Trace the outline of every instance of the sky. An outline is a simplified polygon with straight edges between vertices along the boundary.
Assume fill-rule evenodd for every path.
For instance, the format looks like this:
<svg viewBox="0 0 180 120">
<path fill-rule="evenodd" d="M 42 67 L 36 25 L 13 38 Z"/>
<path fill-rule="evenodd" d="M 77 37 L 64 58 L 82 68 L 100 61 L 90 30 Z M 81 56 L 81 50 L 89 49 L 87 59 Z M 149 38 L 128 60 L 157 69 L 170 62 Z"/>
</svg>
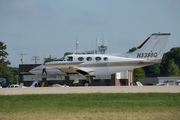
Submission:
<svg viewBox="0 0 180 120">
<path fill-rule="evenodd" d="M 21 53 L 26 54 L 23 57 L 24 64 L 33 64 L 36 62 L 31 58 L 34 56 L 39 56 L 40 60 L 36 61 L 39 64 L 43 63 L 43 60 L 51 55 L 52 58 L 61 58 L 65 52 L 74 52 L 76 49 L 76 40 L 78 40 L 78 50 L 83 52 L 89 50 L 96 50 L 96 37 L 102 45 L 102 36 L 104 33 L 104 39 L 107 40 L 108 49 L 105 53 L 126 53 L 130 48 L 139 46 L 142 43 L 153 33 L 171 33 L 165 52 L 167 52 L 174 47 L 180 47 L 180 0 L 0 0 L 0 39 L 7 46 L 6 50 L 9 54 L 7 58 L 11 63 L 10 67 L 18 67 L 21 62 Z"/>
</svg>

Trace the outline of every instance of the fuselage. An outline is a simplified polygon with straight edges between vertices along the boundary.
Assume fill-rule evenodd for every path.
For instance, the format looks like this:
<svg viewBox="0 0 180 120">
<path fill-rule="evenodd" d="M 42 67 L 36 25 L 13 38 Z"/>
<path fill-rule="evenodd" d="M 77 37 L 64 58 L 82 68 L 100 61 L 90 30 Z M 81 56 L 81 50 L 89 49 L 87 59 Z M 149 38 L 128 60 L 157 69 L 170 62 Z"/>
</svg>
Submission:
<svg viewBox="0 0 180 120">
<path fill-rule="evenodd" d="M 135 58 L 129 58 L 116 56 L 105 54 L 72 54 L 74 55 L 69 55 L 65 57 L 59 61 L 49 62 L 37 67 L 30 71 L 30 72 L 39 76 L 46 77 L 52 77 L 56 75 L 75 75 L 75 74 L 87 76 L 96 76 L 107 75 L 118 72 L 130 69 L 132 69 L 149 65 L 161 62 L 157 60 L 156 61 L 152 60 L 143 59 Z M 83 74 L 84 73 L 82 71 L 88 72 Z"/>
</svg>

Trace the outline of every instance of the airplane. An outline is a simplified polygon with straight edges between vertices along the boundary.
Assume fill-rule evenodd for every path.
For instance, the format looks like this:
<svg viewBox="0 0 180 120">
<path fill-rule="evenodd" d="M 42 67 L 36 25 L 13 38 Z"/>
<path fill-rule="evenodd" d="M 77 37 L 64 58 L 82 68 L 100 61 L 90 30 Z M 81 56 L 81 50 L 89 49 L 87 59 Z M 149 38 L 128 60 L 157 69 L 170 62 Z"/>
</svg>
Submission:
<svg viewBox="0 0 180 120">
<path fill-rule="evenodd" d="M 73 53 L 72 55 L 68 55 L 63 57 L 57 61 L 49 62 L 43 64 L 34 68 L 34 69 L 30 70 L 29 72 L 43 78 L 53 77 L 54 78 L 57 76 L 74 76 L 74 80 L 73 84 L 78 84 L 79 82 L 78 76 L 84 76 L 86 77 L 86 81 L 84 84 L 85 86 L 89 86 L 91 82 L 91 78 L 98 76 L 108 75 L 122 71 L 130 69 L 133 69 L 150 65 L 160 63 L 164 53 L 165 48 L 167 44 L 169 37 L 172 33 L 152 33 L 138 48 L 138 49 L 131 53 L 117 54 L 77 54 Z"/>
</svg>

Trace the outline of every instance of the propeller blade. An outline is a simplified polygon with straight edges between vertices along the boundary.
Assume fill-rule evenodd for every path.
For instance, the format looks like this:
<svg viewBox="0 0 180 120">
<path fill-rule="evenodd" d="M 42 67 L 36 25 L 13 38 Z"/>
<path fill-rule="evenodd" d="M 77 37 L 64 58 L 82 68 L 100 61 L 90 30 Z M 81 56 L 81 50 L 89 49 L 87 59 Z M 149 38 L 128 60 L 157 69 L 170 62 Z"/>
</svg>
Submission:
<svg viewBox="0 0 180 120">
<path fill-rule="evenodd" d="M 45 65 L 45 56 L 44 59 L 43 65 Z"/>
<path fill-rule="evenodd" d="M 47 74 L 46 68 L 47 67 L 43 68 L 42 73 L 43 76 L 44 72 L 46 76 Z"/>
</svg>

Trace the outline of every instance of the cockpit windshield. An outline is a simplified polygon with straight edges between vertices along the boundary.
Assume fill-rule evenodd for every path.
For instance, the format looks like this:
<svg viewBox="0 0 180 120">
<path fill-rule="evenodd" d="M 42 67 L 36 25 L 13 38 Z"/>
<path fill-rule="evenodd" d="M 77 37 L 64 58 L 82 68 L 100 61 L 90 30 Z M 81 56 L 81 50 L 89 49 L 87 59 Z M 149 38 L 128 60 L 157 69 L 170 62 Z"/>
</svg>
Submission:
<svg viewBox="0 0 180 120">
<path fill-rule="evenodd" d="M 73 61 L 73 57 L 72 56 L 68 56 L 67 59 L 67 61 Z"/>
<path fill-rule="evenodd" d="M 57 60 L 59 61 L 65 61 L 64 57 L 63 57 L 59 59 Z"/>
</svg>

